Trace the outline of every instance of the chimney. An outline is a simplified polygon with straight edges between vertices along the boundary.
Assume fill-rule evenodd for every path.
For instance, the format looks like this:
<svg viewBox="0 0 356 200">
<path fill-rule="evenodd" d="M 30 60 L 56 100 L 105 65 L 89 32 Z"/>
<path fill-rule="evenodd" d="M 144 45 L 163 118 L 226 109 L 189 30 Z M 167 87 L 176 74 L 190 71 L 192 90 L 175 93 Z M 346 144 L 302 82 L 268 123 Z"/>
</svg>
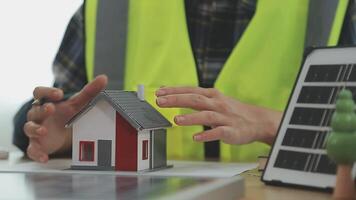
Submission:
<svg viewBox="0 0 356 200">
<path fill-rule="evenodd" d="M 145 99 L 144 94 L 145 96 L 144 91 L 144 85 L 140 84 L 139 83 L 137 90 L 137 97 L 142 101 L 146 100 Z"/>
</svg>

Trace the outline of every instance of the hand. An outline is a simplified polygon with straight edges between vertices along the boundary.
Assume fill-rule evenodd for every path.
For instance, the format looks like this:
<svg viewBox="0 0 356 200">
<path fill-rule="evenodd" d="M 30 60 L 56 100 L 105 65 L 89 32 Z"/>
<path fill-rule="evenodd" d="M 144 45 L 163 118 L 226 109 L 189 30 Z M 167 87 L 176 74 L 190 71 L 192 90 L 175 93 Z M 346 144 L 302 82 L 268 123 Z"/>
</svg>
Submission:
<svg viewBox="0 0 356 200">
<path fill-rule="evenodd" d="M 176 107 L 183 108 L 190 108 L 199 111 L 195 113 L 175 116 L 174 120 L 177 125 L 185 126 L 196 125 L 202 125 L 209 126 L 213 129 L 194 134 L 193 140 L 201 142 L 208 141 L 221 140 L 226 143 L 231 144 L 243 144 L 250 143 L 254 141 L 260 141 L 272 145 L 283 113 L 260 107 L 243 103 L 223 95 L 217 89 L 207 89 L 195 87 L 163 87 L 156 91 L 157 101 L 157 105 L 164 108 Z"/>
<path fill-rule="evenodd" d="M 84 106 L 102 90 L 107 86 L 107 77 L 104 75 L 99 75 L 96 79 L 89 83 L 79 92 L 66 101 L 61 101 L 63 97 L 63 91 L 57 88 L 41 87 L 36 87 L 33 93 L 35 99 L 45 99 L 50 102 L 42 105 L 33 105 L 27 114 L 27 118 L 28 120 L 24 126 L 24 132 L 29 138 L 29 145 L 27 149 L 27 155 L 33 160 L 41 162 L 47 162 L 50 154 L 59 153 L 69 150 L 71 148 L 72 140 L 72 136 L 71 129 L 65 128 L 65 124 Z"/>
</svg>

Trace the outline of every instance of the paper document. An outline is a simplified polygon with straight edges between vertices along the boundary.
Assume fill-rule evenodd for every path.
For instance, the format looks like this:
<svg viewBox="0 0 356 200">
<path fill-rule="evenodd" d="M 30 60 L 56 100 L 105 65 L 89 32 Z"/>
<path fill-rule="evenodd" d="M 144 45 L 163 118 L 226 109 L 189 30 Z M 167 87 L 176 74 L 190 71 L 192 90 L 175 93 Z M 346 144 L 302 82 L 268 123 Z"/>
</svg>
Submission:
<svg viewBox="0 0 356 200">
<path fill-rule="evenodd" d="M 206 177 L 225 178 L 230 177 L 241 174 L 243 172 L 257 167 L 257 163 L 231 163 L 209 162 L 180 161 L 168 161 L 169 165 L 170 164 L 174 166 L 171 168 L 149 172 L 132 172 L 112 171 L 80 170 L 70 170 L 71 160 L 69 159 L 51 159 L 48 163 L 44 164 L 38 163 L 31 161 L 27 161 L 16 163 L 8 164 L 4 164 L 0 163 L 0 172 L 11 172 L 46 173 L 60 173 L 99 174 L 131 175 L 150 176 L 170 176 L 193 177 Z"/>
</svg>

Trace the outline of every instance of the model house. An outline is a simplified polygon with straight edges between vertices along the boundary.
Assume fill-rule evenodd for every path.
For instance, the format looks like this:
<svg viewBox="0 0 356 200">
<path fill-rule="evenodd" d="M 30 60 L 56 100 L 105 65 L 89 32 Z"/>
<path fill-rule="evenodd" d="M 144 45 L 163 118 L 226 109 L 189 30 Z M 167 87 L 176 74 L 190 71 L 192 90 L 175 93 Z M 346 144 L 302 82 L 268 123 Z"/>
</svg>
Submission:
<svg viewBox="0 0 356 200">
<path fill-rule="evenodd" d="M 66 127 L 72 127 L 73 131 L 72 163 L 72 169 L 116 170 L 123 171 L 138 171 L 162 168 L 167 167 L 166 156 L 166 128 L 171 127 L 171 123 L 153 107 L 143 99 L 143 94 L 129 91 L 105 90 L 100 93 L 67 123 Z"/>
</svg>

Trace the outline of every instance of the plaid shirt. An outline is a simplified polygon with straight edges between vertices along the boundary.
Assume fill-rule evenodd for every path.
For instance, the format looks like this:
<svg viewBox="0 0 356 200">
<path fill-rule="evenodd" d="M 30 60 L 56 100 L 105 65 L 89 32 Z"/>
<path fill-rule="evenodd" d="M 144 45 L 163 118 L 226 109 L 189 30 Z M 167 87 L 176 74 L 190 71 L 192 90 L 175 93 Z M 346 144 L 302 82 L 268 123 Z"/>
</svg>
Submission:
<svg viewBox="0 0 356 200">
<path fill-rule="evenodd" d="M 201 87 L 212 87 L 222 67 L 233 48 L 243 33 L 254 13 L 255 9 L 256 0 L 186 0 L 186 8 L 188 28 L 194 55 L 197 63 L 199 81 Z M 72 93 L 78 91 L 87 83 L 84 58 L 84 29 L 83 10 L 81 7 L 73 17 L 68 26 L 61 45 L 54 62 L 53 68 L 55 79 L 54 86 L 63 89 L 65 93 Z M 340 45 L 356 45 L 356 8 L 355 1 L 350 1 L 350 5 L 347 12 L 340 39 Z M 23 125 L 27 121 L 26 116 L 27 112 L 32 106 L 30 101 L 19 110 L 14 119 L 14 129 L 13 142 L 25 152 L 28 145 L 28 139 L 23 132 Z"/>
<path fill-rule="evenodd" d="M 222 67 L 230 53 L 244 31 L 254 13 L 255 9 L 256 0 L 186 0 L 187 23 L 194 55 L 197 65 L 200 86 L 205 87 L 213 87 L 215 81 Z M 83 10 L 81 7 L 73 17 L 69 24 L 61 45 L 54 62 L 53 69 L 55 80 L 54 86 L 63 89 L 65 93 L 78 91 L 87 83 L 84 58 L 84 29 Z"/>
<path fill-rule="evenodd" d="M 54 87 L 62 88 L 65 93 L 71 93 L 79 91 L 87 82 L 85 65 L 84 48 L 84 28 L 83 7 L 81 7 L 75 14 L 72 18 L 68 26 L 62 41 L 62 43 L 58 51 L 53 64 L 53 71 L 55 79 Z"/>
</svg>

